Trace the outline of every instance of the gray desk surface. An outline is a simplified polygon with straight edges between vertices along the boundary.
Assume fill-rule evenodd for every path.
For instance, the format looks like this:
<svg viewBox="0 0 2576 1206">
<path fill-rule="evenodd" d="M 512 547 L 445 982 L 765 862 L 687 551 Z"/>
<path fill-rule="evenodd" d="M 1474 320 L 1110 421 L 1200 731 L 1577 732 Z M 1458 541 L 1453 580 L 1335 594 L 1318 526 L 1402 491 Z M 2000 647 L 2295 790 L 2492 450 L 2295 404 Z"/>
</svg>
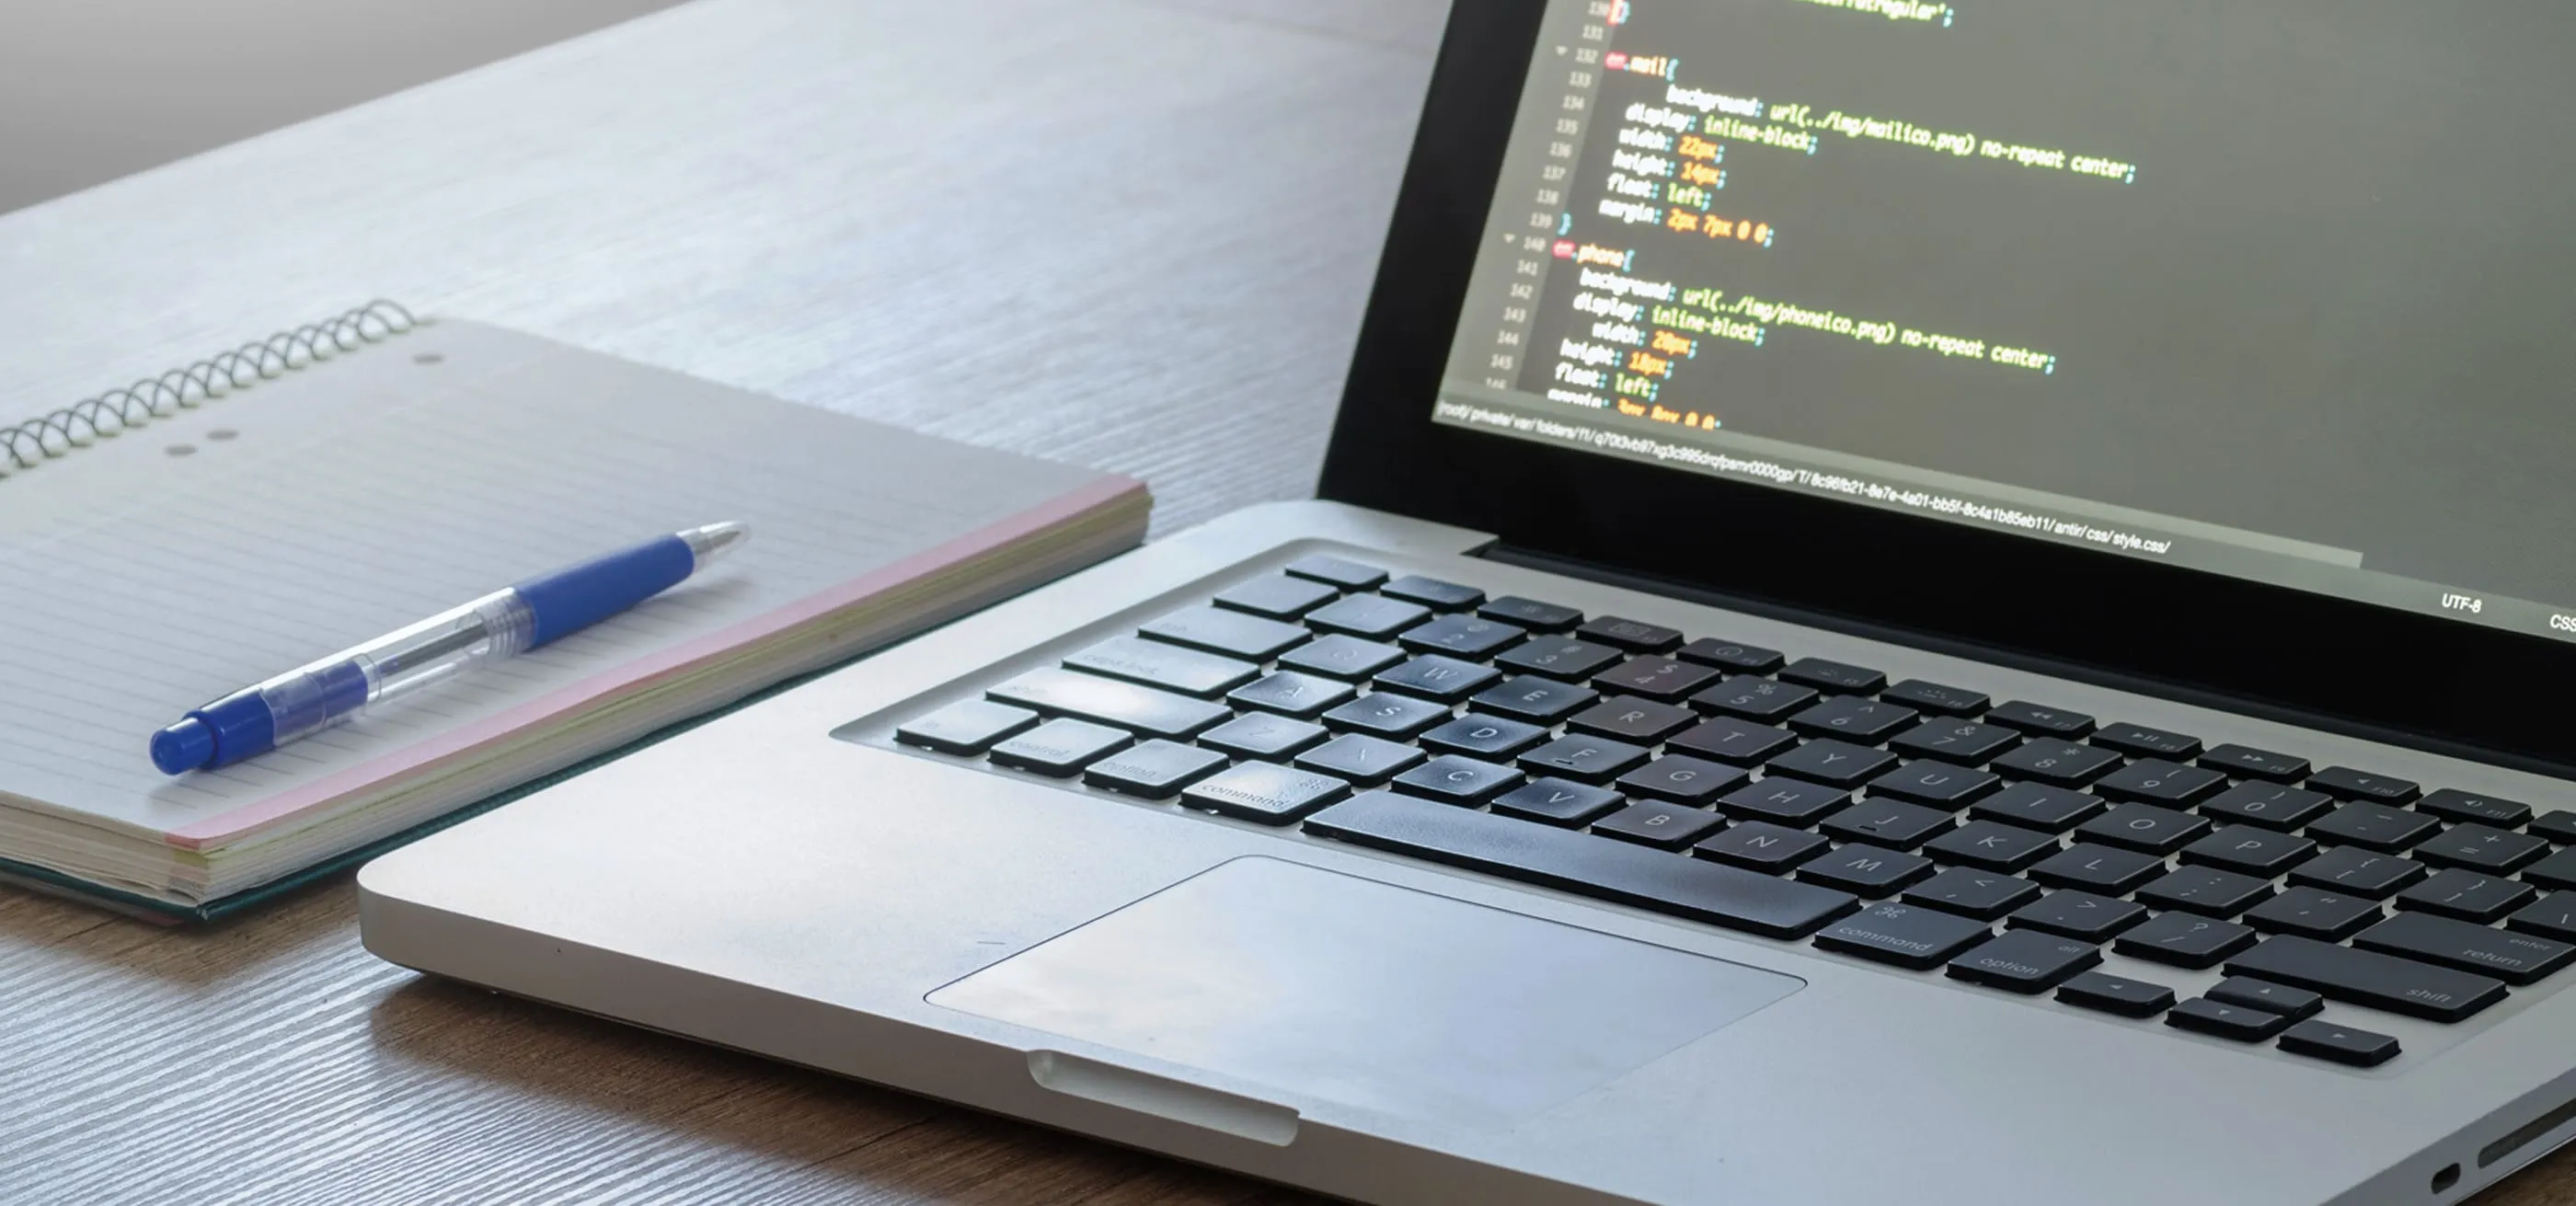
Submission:
<svg viewBox="0 0 2576 1206">
<path fill-rule="evenodd" d="M 0 417 L 53 404 L 373 295 L 505 324 L 819 405 L 1141 475 L 1156 487 L 1159 531 L 1310 489 L 1445 5 L 1428 0 L 700 0 L 676 10 L 0 219 Z M 413 976 L 360 951 L 346 879 L 210 932 L 167 931 L 0 888 L 0 1197 L 12 1202 L 255 1199 L 262 1203 L 539 1200 L 1231 1202 L 1295 1197 L 1237 1179 Z M 2489 1197 L 2489 1206 L 2576 1203 L 2576 1159 L 2560 1158 Z"/>
</svg>

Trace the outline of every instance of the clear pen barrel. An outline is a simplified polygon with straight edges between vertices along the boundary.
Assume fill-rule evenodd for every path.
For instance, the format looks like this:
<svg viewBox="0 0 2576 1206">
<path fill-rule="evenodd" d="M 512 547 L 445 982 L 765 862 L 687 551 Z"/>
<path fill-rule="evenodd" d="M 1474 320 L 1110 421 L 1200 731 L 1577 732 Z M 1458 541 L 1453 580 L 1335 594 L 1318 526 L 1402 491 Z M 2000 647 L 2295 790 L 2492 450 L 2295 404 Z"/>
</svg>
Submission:
<svg viewBox="0 0 2576 1206">
<path fill-rule="evenodd" d="M 271 712 L 278 744 L 345 720 L 366 707 L 461 674 L 481 662 L 513 656 L 527 649 L 535 616 L 514 590 L 505 589 L 262 683 L 256 689 Z"/>
</svg>

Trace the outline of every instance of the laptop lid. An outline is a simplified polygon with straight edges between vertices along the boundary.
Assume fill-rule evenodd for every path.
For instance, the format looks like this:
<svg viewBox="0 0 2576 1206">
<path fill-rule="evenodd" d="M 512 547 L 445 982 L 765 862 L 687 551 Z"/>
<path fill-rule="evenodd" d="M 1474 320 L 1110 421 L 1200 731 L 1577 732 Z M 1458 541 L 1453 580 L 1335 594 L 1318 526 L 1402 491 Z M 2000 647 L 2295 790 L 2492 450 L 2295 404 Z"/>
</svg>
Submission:
<svg viewBox="0 0 2576 1206">
<path fill-rule="evenodd" d="M 1834 624 L 2559 773 L 2576 766 L 2576 406 L 2567 291 L 2576 271 L 2567 200 L 2576 176 L 2576 11 L 2560 5 L 2425 5 L 2408 0 L 2177 0 L 2136 6 L 2014 0 L 1461 0 L 1442 47 L 1320 484 L 1325 497 L 1499 533 L 1499 551 Z"/>
</svg>

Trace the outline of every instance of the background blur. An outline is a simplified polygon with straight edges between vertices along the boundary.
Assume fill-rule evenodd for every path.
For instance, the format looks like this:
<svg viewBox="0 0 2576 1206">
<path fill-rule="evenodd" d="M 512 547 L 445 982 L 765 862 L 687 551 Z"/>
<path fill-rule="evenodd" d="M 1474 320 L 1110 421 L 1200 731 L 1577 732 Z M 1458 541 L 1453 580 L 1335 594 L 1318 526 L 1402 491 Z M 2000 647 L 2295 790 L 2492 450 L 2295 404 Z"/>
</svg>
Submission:
<svg viewBox="0 0 2576 1206">
<path fill-rule="evenodd" d="M 677 0 L 0 0 L 0 212 L 5 212 L 682 2 Z"/>
</svg>

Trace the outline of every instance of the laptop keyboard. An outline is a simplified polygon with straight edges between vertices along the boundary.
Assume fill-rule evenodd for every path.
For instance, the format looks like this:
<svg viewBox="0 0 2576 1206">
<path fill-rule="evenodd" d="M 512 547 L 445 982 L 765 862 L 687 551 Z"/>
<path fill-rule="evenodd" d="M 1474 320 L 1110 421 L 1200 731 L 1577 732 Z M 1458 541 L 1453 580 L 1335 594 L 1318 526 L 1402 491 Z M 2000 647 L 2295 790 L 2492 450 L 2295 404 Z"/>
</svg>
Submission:
<svg viewBox="0 0 2576 1206">
<path fill-rule="evenodd" d="M 2382 774 L 1981 692 L 1632 620 L 1314 555 L 897 727 L 896 741 L 934 754 L 1047 776 L 1777 939 L 2063 1004 L 2367 1068 L 2397 1055 L 2397 1039 L 2344 1023 L 2329 1001 L 2452 1024 L 2576 963 L 2576 815 Z M 2222 969 L 2227 979 L 2190 1000 L 2150 980 L 2096 970 L 2105 950 L 2177 968 Z"/>
</svg>

